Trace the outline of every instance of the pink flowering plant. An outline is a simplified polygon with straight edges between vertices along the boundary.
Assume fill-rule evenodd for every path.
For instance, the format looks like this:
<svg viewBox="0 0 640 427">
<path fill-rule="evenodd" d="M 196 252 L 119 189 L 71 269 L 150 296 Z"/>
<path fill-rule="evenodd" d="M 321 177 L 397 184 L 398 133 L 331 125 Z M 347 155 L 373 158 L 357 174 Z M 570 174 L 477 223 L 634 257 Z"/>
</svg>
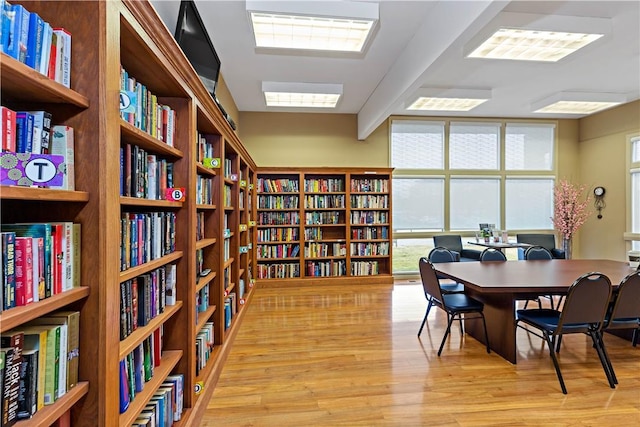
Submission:
<svg viewBox="0 0 640 427">
<path fill-rule="evenodd" d="M 586 198 L 582 196 L 585 192 L 586 187 L 573 184 L 565 180 L 561 180 L 554 190 L 554 217 L 551 218 L 556 229 L 562 234 L 564 239 L 571 239 L 573 235 L 586 221 L 591 213 L 588 208 L 590 204 L 590 196 L 587 192 Z"/>
</svg>

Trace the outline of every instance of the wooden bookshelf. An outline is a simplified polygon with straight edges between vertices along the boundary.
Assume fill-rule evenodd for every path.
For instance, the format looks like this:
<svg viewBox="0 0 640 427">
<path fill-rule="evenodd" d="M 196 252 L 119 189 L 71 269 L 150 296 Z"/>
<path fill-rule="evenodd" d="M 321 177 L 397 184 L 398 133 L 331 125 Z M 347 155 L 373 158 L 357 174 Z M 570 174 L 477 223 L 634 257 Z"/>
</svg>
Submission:
<svg viewBox="0 0 640 427">
<path fill-rule="evenodd" d="M 392 284 L 391 265 L 391 170 L 379 168 L 369 169 L 343 168 L 258 168 L 256 245 L 257 261 L 256 277 L 261 285 L 277 285 L 288 284 L 297 279 L 304 279 L 295 283 L 319 283 L 327 280 L 342 284 L 357 276 L 367 276 L 367 282 Z"/>
<path fill-rule="evenodd" d="M 2 104 L 16 110 L 44 109 L 53 113 L 53 123 L 70 125 L 75 131 L 75 191 L 12 187 L 1 187 L 2 223 L 70 221 L 82 224 L 82 287 L 33 304 L 0 313 L 2 332 L 58 309 L 80 309 L 80 384 L 29 422 L 20 425 L 49 425 L 64 415 L 75 426 L 101 426 L 129 425 L 169 374 L 184 374 L 184 405 L 181 425 L 196 425 L 219 376 L 242 317 L 243 307 L 250 302 L 255 262 L 255 206 L 256 165 L 224 117 L 149 1 L 127 0 L 103 2 L 29 1 L 15 0 L 56 27 L 65 27 L 72 35 L 71 89 L 52 81 L 6 55 L 0 54 Z M 148 324 L 120 341 L 120 284 L 172 264 L 177 266 L 177 305 L 167 307 Z M 175 214 L 174 251 L 125 269 L 122 264 L 121 231 L 123 214 L 157 213 Z M 145 198 L 121 192 L 121 149 L 132 145 L 173 164 L 173 187 L 184 188 L 186 197 L 181 201 Z M 176 111 L 175 136 L 172 146 L 120 116 L 118 94 L 121 84 L 121 66 L 156 97 L 158 102 Z M 163 331 L 163 363 L 124 414 L 119 411 L 119 361 L 160 327 Z M 215 349 L 200 376 L 195 378 L 195 340 L 199 329 L 208 320 L 215 324 Z M 201 133 L 214 145 L 214 158 L 231 161 L 236 178 L 224 174 L 223 163 L 213 167 L 199 159 L 195 141 Z M 241 281 L 245 283 L 245 294 L 235 300 L 237 306 L 232 328 L 224 329 L 224 305 L 228 292 L 238 292 Z M 209 294 L 208 307 L 196 317 L 196 294 L 206 289 Z M 198 280 L 196 260 L 200 253 L 210 273 Z M 225 214 L 231 227 L 228 236 L 222 228 Z M 202 182 L 212 186 L 210 192 L 198 193 Z M 230 188 L 230 197 L 226 205 L 223 198 L 225 185 Z M 204 381 L 202 393 L 195 394 L 196 381 Z M 224 255 L 224 240 L 229 240 L 227 259 Z M 223 285 L 228 268 L 228 286 Z"/>
</svg>

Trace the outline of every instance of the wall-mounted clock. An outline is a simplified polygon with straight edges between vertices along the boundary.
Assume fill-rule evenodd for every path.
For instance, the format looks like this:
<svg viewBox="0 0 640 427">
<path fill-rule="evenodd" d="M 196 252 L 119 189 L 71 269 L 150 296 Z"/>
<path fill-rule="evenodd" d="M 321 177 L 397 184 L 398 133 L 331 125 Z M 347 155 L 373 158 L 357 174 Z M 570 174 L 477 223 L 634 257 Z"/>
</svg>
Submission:
<svg viewBox="0 0 640 427">
<path fill-rule="evenodd" d="M 600 219 L 602 218 L 601 210 L 602 211 L 606 205 L 604 201 L 605 188 L 601 186 L 596 186 L 593 191 L 595 198 L 594 205 L 596 209 L 598 212 L 597 218 Z"/>
</svg>

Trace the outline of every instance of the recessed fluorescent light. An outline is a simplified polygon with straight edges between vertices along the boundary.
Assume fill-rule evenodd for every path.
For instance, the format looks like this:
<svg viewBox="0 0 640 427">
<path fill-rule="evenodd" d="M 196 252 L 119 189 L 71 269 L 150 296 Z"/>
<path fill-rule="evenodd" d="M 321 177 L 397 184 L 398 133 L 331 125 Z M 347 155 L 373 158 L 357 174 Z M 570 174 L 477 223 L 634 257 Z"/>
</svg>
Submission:
<svg viewBox="0 0 640 427">
<path fill-rule="evenodd" d="M 378 5 L 374 3 L 358 2 L 323 2 L 319 5 L 314 2 L 286 2 L 252 1 L 248 0 L 245 5 L 250 17 L 257 47 L 264 48 L 298 49 L 320 51 L 349 52 L 363 52 L 366 44 L 378 19 Z"/>
<path fill-rule="evenodd" d="M 407 110 L 438 111 L 468 111 L 487 101 L 491 98 L 491 90 L 467 89 L 449 89 L 421 88 L 416 94 L 417 98 L 406 108 Z"/>
<path fill-rule="evenodd" d="M 555 62 L 600 38 L 604 34 L 572 33 L 501 28 L 471 53 L 467 56 L 474 58 L 502 59 Z"/>
<path fill-rule="evenodd" d="M 532 105 L 532 110 L 536 113 L 570 114 L 579 115 L 588 115 L 626 102 L 626 96 L 622 94 L 606 93 L 569 92 L 562 92 L 540 100 Z"/>
<path fill-rule="evenodd" d="M 300 83 L 272 82 L 262 82 L 262 88 L 265 98 L 266 106 L 271 107 L 317 108 L 335 108 L 342 94 L 342 84 Z"/>
</svg>

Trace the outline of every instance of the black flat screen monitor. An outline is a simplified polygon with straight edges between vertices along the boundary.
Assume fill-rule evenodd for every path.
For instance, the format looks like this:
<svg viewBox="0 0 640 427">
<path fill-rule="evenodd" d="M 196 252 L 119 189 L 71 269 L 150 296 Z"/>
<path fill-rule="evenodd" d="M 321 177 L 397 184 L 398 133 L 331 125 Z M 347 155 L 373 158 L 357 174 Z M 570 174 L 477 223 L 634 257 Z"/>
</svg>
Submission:
<svg viewBox="0 0 640 427">
<path fill-rule="evenodd" d="M 181 48 L 197 73 L 206 88 L 215 100 L 215 91 L 217 84 L 221 63 L 207 32 L 196 6 L 192 0 L 182 0 L 180 6 L 175 34 L 175 38 Z"/>
</svg>

